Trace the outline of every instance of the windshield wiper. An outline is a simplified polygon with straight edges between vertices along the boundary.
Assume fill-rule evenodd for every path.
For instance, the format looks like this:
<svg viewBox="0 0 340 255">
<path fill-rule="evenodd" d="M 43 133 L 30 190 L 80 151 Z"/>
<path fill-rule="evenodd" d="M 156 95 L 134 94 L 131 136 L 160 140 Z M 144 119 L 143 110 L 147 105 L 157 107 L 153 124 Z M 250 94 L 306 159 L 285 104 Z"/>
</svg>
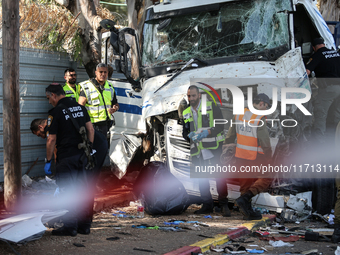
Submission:
<svg viewBox="0 0 340 255">
<path fill-rule="evenodd" d="M 168 80 L 160 87 L 153 93 L 155 93 L 159 91 L 161 89 L 167 85 L 172 81 L 186 69 L 195 61 L 197 61 L 203 64 L 205 65 L 203 66 L 207 66 L 208 64 L 208 63 L 204 61 L 197 58 L 192 58 L 194 59 L 191 59 L 177 72 Z"/>
</svg>

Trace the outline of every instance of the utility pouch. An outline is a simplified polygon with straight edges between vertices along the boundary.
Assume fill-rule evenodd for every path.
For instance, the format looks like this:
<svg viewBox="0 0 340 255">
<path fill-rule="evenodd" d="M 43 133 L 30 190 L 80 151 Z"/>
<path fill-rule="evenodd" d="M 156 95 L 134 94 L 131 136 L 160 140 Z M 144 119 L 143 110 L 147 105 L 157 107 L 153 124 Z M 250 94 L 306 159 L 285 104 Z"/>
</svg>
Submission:
<svg viewBox="0 0 340 255">
<path fill-rule="evenodd" d="M 116 125 L 115 124 L 115 119 L 113 115 L 112 114 L 112 119 L 107 118 L 107 124 L 109 130 L 112 126 Z"/>
</svg>

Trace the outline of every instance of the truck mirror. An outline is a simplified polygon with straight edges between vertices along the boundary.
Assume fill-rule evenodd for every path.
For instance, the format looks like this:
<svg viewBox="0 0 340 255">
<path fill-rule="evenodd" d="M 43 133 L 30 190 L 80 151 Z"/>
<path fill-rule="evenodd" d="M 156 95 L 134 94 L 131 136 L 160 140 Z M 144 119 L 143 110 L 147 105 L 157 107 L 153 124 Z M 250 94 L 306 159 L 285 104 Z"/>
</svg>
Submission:
<svg viewBox="0 0 340 255">
<path fill-rule="evenodd" d="M 122 69 L 121 68 L 121 61 L 118 59 L 116 59 L 115 62 L 115 68 L 118 73 L 123 73 Z"/>
<path fill-rule="evenodd" d="M 128 66 L 128 59 L 127 54 L 130 49 L 130 48 L 127 44 L 125 39 L 125 35 L 124 31 L 120 31 L 118 35 L 119 52 L 120 58 L 120 67 L 121 71 L 126 75 L 129 75 Z"/>
<path fill-rule="evenodd" d="M 115 28 L 115 22 L 111 20 L 107 19 L 102 19 L 104 20 L 100 21 L 100 26 L 106 29 L 111 31 L 112 30 Z"/>
<path fill-rule="evenodd" d="M 118 38 L 117 34 L 113 32 L 111 32 L 110 39 L 110 43 L 112 46 L 115 52 L 114 52 L 115 54 L 119 54 L 119 51 Z"/>
<path fill-rule="evenodd" d="M 138 68 L 140 67 L 140 58 L 138 38 L 136 33 L 134 29 L 129 28 L 125 28 L 119 31 L 119 30 L 115 28 L 115 23 L 111 20 L 105 19 L 100 22 L 100 25 L 104 28 L 110 30 L 110 44 L 112 45 L 113 49 L 115 55 L 119 55 L 119 59 L 115 59 L 115 65 L 117 72 L 124 74 L 128 81 L 132 84 L 132 88 L 137 91 L 142 89 L 141 88 L 139 80 L 140 76 L 136 79 L 138 80 L 134 80 L 129 72 L 128 67 L 128 59 L 127 54 L 130 50 L 130 46 L 126 42 L 125 35 L 128 34 L 135 38 L 135 43 L 136 47 Z"/>
<path fill-rule="evenodd" d="M 125 35 L 128 34 L 132 36 L 135 40 L 136 49 L 137 55 L 136 54 L 137 59 L 138 67 L 140 66 L 140 60 L 139 47 L 138 38 L 134 29 L 129 28 L 125 28 L 121 30 L 120 30 L 118 34 L 118 39 L 119 55 L 120 57 L 119 62 L 116 63 L 119 64 L 120 68 L 118 69 L 124 74 L 128 81 L 132 84 L 132 88 L 135 90 L 139 90 L 141 89 L 140 82 L 133 79 L 130 74 L 128 68 L 128 59 L 127 54 L 130 50 L 130 46 L 126 43 Z"/>
</svg>

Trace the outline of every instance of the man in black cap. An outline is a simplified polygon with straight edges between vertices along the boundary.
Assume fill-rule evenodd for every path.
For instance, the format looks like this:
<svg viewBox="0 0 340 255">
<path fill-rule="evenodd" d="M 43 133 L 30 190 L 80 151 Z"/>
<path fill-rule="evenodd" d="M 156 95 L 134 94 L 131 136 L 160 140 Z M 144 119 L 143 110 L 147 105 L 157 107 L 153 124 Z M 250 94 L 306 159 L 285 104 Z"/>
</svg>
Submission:
<svg viewBox="0 0 340 255">
<path fill-rule="evenodd" d="M 317 98 L 314 105 L 314 118 L 315 120 L 314 125 L 315 135 L 319 142 L 324 142 L 323 136 L 324 136 L 326 129 L 326 121 L 329 109 L 334 100 L 340 95 L 340 84 L 338 79 L 340 78 L 340 54 L 335 50 L 326 48 L 324 42 L 323 38 L 317 38 L 312 41 L 312 45 L 315 53 L 311 57 L 306 66 L 306 71 L 308 75 L 313 71 L 318 79 L 318 83 L 319 89 L 318 93 Z M 340 120 L 340 116 L 336 116 L 334 122 L 336 123 Z M 340 106 L 337 106 L 336 112 L 340 113 Z"/>
<path fill-rule="evenodd" d="M 271 164 L 272 153 L 268 129 L 266 123 L 266 117 L 252 113 L 248 108 L 244 108 L 244 115 L 236 115 L 234 120 L 235 124 L 231 125 L 226 136 L 224 143 L 226 144 L 235 143 L 236 137 L 237 139 L 235 156 L 239 174 L 245 167 L 250 167 Z M 251 199 L 256 195 L 267 190 L 273 180 L 264 175 L 260 179 L 248 177 L 239 179 L 241 196 L 235 201 L 244 217 L 245 220 L 258 220 L 262 218 L 261 214 L 253 210 L 251 206 Z M 265 93 L 260 93 L 253 99 L 253 105 L 256 110 L 266 110 L 271 106 L 269 97 Z"/>
</svg>

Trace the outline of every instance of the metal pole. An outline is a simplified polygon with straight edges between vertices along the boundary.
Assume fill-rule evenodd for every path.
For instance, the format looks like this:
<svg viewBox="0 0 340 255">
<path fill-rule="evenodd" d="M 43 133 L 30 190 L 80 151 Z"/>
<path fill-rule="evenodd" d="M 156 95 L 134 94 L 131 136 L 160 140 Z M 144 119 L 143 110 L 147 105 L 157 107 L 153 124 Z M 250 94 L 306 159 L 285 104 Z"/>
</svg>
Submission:
<svg viewBox="0 0 340 255">
<path fill-rule="evenodd" d="M 19 96 L 19 0 L 2 0 L 2 43 L 3 87 L 3 137 L 4 159 L 4 197 L 5 205 L 8 210 L 14 210 L 20 199 L 21 195 L 21 159 L 20 136 L 20 119 Z"/>
</svg>

